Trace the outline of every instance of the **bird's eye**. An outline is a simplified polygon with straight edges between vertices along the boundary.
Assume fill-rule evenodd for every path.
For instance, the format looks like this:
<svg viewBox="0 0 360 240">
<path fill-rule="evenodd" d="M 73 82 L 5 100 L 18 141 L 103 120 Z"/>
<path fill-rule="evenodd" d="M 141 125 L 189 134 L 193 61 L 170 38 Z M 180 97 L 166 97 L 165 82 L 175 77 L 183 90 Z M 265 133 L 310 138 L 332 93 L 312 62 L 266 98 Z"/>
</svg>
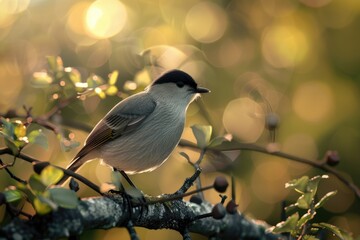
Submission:
<svg viewBox="0 0 360 240">
<path fill-rule="evenodd" d="M 177 84 L 176 85 L 180 88 L 184 87 L 184 82 L 180 81 L 175 83 Z"/>
</svg>

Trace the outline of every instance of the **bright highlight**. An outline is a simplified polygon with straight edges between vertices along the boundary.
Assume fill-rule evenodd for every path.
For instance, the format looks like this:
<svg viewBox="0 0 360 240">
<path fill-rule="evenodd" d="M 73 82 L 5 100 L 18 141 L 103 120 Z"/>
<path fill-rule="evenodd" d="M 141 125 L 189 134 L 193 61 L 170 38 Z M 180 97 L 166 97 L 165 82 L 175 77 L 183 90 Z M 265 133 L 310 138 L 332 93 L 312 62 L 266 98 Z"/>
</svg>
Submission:
<svg viewBox="0 0 360 240">
<path fill-rule="evenodd" d="M 85 20 L 86 24 L 86 28 L 90 36 L 101 39 L 109 38 L 117 34 L 122 31 L 127 21 L 127 14 L 126 7 L 120 2 L 116 0 L 98 0 L 91 4 L 86 13 Z"/>
</svg>

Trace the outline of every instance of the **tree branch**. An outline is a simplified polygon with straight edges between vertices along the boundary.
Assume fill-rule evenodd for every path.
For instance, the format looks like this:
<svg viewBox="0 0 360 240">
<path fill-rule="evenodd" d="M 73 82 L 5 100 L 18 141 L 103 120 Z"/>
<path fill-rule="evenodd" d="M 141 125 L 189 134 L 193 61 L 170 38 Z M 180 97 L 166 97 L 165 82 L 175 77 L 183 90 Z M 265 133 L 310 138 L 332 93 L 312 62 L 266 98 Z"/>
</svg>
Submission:
<svg viewBox="0 0 360 240">
<path fill-rule="evenodd" d="M 160 203 L 132 208 L 129 206 L 127 201 L 120 195 L 115 194 L 113 195 L 83 199 L 76 209 L 61 209 L 44 216 L 36 216 L 30 220 L 23 220 L 15 218 L 9 223 L 1 228 L 0 233 L 0 237 L 4 237 L 8 239 L 42 239 L 46 238 L 51 239 L 76 235 L 80 235 L 84 230 L 95 229 L 108 229 L 116 227 L 127 227 L 129 220 L 135 226 L 144 227 L 150 229 L 172 229 L 182 233 L 186 228 L 191 232 L 200 234 L 208 237 L 215 236 L 219 239 L 279 239 L 280 235 L 276 235 L 267 232 L 264 224 L 257 223 L 247 219 L 240 213 L 232 214 L 228 214 L 221 220 L 216 220 L 211 217 L 194 221 L 196 216 L 210 212 L 213 206 L 207 202 L 204 202 L 200 205 L 193 203 L 180 200 L 171 201 L 171 206 L 167 203 Z"/>
<path fill-rule="evenodd" d="M 227 142 L 222 144 L 218 146 L 212 147 L 206 149 L 219 152 L 224 151 L 243 150 L 247 150 L 262 153 L 279 157 L 309 165 L 324 171 L 332 174 L 336 177 L 355 193 L 355 194 L 360 200 L 360 191 L 359 187 L 350 180 L 343 176 L 340 172 L 336 170 L 332 167 L 328 165 L 323 161 L 315 161 L 299 157 L 292 155 L 279 151 L 275 151 L 273 152 L 269 151 L 264 147 L 257 145 L 253 144 L 241 143 L 235 141 Z M 179 144 L 180 146 L 194 149 L 198 149 L 197 145 L 189 141 L 182 139 Z"/>
</svg>

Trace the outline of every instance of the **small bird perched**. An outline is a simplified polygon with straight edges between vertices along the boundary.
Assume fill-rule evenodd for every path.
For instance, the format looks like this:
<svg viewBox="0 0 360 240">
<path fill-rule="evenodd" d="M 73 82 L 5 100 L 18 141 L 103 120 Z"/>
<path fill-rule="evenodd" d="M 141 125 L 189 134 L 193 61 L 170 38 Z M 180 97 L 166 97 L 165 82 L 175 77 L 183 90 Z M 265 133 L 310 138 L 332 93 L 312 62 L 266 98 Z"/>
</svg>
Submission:
<svg viewBox="0 0 360 240">
<path fill-rule="evenodd" d="M 187 108 L 192 101 L 202 93 L 209 93 L 208 89 L 197 86 L 197 84 L 191 76 L 184 72 L 179 70 L 172 70 L 162 75 L 143 91 L 124 99 L 111 109 L 96 125 L 87 138 L 83 147 L 68 166 L 67 169 L 75 172 L 86 162 L 95 158 L 100 158 L 103 162 L 112 167 L 128 174 L 132 174 L 152 171 L 157 168 L 166 161 L 171 153 L 178 144 L 180 140 L 184 127 Z M 59 183 L 63 183 L 68 177 L 64 177 Z"/>
</svg>

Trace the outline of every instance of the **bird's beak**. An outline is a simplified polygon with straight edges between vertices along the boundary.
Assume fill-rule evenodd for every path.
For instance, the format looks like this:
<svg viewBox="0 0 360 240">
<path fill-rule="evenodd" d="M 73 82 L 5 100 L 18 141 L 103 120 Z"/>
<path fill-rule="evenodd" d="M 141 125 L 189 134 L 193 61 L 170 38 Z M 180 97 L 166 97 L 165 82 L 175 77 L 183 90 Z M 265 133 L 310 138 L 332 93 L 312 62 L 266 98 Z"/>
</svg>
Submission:
<svg viewBox="0 0 360 240">
<path fill-rule="evenodd" d="M 196 93 L 208 93 L 211 91 L 209 89 L 202 87 L 197 87 L 196 89 Z"/>
</svg>

